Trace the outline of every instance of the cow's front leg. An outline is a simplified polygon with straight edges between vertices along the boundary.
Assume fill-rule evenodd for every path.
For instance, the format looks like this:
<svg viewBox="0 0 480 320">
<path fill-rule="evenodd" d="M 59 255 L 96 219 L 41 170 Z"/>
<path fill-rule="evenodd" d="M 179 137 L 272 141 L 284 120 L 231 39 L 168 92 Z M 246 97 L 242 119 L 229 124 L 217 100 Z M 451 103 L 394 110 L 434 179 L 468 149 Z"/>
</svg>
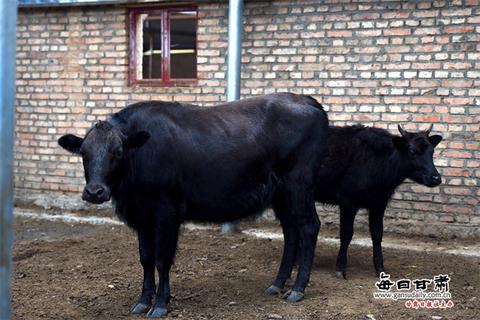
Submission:
<svg viewBox="0 0 480 320">
<path fill-rule="evenodd" d="M 315 209 L 315 204 L 313 196 L 313 188 L 308 177 L 312 175 L 307 171 L 300 170 L 292 173 L 286 183 L 288 186 L 286 190 L 286 201 L 290 218 L 288 222 L 291 226 L 297 230 L 299 242 L 295 243 L 295 249 L 299 248 L 299 263 L 297 276 L 293 288 L 283 296 L 288 302 L 296 302 L 302 300 L 304 296 L 304 291 L 309 281 L 315 252 L 315 248 L 320 227 L 320 221 Z M 290 258 L 295 259 L 295 255 Z"/>
<path fill-rule="evenodd" d="M 377 277 L 382 272 L 384 272 L 384 264 L 383 259 L 382 248 L 381 244 L 383 236 L 383 228 L 384 209 L 378 210 L 369 210 L 369 226 L 371 235 L 373 250 L 373 261 Z"/>
<path fill-rule="evenodd" d="M 290 214 L 289 209 L 285 201 L 286 196 L 284 192 L 279 191 L 274 195 L 273 208 L 277 217 L 281 222 L 284 239 L 284 246 L 282 258 L 278 273 L 272 285 L 265 290 L 265 293 L 269 295 L 277 295 L 281 293 L 286 281 L 290 278 L 299 246 L 299 241 L 298 230 L 292 223 L 288 215 Z"/>
<path fill-rule="evenodd" d="M 340 207 L 340 247 L 336 263 L 336 277 L 342 279 L 346 279 L 347 259 L 348 248 L 352 239 L 354 231 L 354 222 L 356 214 L 358 209 L 350 206 L 342 205 Z"/>
<path fill-rule="evenodd" d="M 155 297 L 155 303 L 147 314 L 148 317 L 153 318 L 161 317 L 167 314 L 167 306 L 170 300 L 171 296 L 169 278 L 169 273 L 174 259 L 179 230 L 179 224 L 168 222 L 159 222 L 155 229 L 155 263 L 159 276 L 158 288 Z"/>
<path fill-rule="evenodd" d="M 152 230 L 141 230 L 137 232 L 139 247 L 140 262 L 143 268 L 143 286 L 141 295 L 138 301 L 131 309 L 131 313 L 139 314 L 148 312 L 151 307 L 155 293 L 155 279 L 154 275 L 155 269 L 155 244 L 154 242 L 153 227 Z"/>
<path fill-rule="evenodd" d="M 271 286 L 266 289 L 265 292 L 270 295 L 275 295 L 280 294 L 287 280 L 291 275 L 295 259 L 297 250 L 299 245 L 298 236 L 298 232 L 294 226 L 283 226 L 282 222 L 283 229 L 284 241 L 284 245 L 283 254 L 277 277 L 276 278 Z"/>
<path fill-rule="evenodd" d="M 316 244 L 321 224 L 318 216 L 315 210 L 313 200 L 312 204 L 308 211 L 310 214 L 305 217 L 301 217 L 300 220 L 303 220 L 303 223 L 298 224 L 300 241 L 300 256 L 297 277 L 294 286 L 291 291 L 283 296 L 290 302 L 296 302 L 302 300 L 304 296 L 304 291 L 308 284 L 310 277 L 311 270 L 314 258 Z"/>
</svg>

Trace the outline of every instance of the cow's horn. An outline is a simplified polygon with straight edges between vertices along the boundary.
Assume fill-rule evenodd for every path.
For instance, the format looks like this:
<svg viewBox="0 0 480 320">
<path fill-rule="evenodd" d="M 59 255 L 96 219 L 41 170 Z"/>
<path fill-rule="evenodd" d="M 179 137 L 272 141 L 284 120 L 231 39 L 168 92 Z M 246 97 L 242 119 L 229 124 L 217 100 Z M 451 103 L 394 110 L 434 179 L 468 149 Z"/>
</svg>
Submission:
<svg viewBox="0 0 480 320">
<path fill-rule="evenodd" d="M 401 135 L 404 136 L 405 136 L 406 132 L 399 123 L 398 125 L 398 129 Z"/>
</svg>

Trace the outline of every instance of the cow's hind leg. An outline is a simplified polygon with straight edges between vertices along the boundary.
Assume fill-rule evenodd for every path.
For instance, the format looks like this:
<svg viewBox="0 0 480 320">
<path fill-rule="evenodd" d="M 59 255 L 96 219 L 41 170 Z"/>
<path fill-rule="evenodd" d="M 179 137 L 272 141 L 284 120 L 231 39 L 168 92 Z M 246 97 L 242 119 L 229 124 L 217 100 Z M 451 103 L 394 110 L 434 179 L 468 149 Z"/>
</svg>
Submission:
<svg viewBox="0 0 480 320">
<path fill-rule="evenodd" d="M 296 255 L 299 244 L 299 240 L 298 231 L 290 219 L 288 213 L 288 208 L 285 202 L 285 194 L 282 192 L 277 192 L 273 201 L 273 208 L 277 217 L 280 221 L 282 226 L 284 238 L 284 246 L 282 259 L 277 276 L 272 285 L 265 290 L 266 294 L 273 295 L 280 294 L 282 289 L 283 289 L 286 281 L 290 278 L 295 260 Z"/>
<path fill-rule="evenodd" d="M 131 308 L 131 312 L 135 314 L 139 314 L 148 312 L 152 305 L 153 298 L 155 294 L 155 278 L 154 274 L 155 270 L 155 246 L 153 230 L 139 230 L 137 233 L 139 245 L 139 249 L 140 261 L 143 268 L 144 277 L 143 280 L 143 286 L 141 296 L 136 304 Z"/>
<path fill-rule="evenodd" d="M 336 277 L 342 279 L 346 279 L 347 259 L 348 248 L 352 239 L 354 231 L 353 227 L 356 214 L 358 209 L 354 207 L 346 205 L 341 205 L 340 208 L 340 247 L 336 263 Z"/>
<path fill-rule="evenodd" d="M 375 210 L 371 209 L 373 210 L 369 210 L 369 225 L 371 236 L 373 248 L 373 261 L 377 276 L 382 272 L 384 272 L 384 266 L 383 259 L 382 248 L 381 244 L 383 236 L 383 227 L 384 209 Z"/>
</svg>

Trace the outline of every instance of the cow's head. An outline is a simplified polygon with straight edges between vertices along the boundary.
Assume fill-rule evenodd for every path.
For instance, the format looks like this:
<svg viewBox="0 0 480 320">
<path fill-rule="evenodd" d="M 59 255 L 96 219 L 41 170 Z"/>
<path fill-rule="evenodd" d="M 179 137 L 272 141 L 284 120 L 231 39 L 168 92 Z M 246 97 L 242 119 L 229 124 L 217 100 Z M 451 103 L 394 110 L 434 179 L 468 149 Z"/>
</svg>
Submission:
<svg viewBox="0 0 480 320">
<path fill-rule="evenodd" d="M 113 181 L 118 178 L 119 173 L 119 169 L 126 152 L 132 148 L 137 148 L 143 145 L 150 137 L 149 133 L 145 131 L 139 131 L 126 136 L 117 128 L 108 122 L 104 121 L 100 121 L 91 128 L 83 139 L 71 134 L 64 135 L 58 141 L 59 145 L 72 153 L 82 155 L 86 184 L 82 195 L 82 199 L 92 203 L 99 204 L 108 201 L 111 196 L 110 187 Z"/>
<path fill-rule="evenodd" d="M 435 187 L 441 183 L 441 176 L 437 170 L 433 162 L 433 158 L 434 148 L 442 141 L 442 136 L 438 135 L 430 135 L 430 133 L 432 126 L 426 131 L 414 132 L 408 132 L 398 125 L 398 129 L 400 133 L 400 137 L 396 136 L 392 139 L 395 146 L 399 151 L 402 156 L 402 160 L 407 172 L 407 177 L 419 183 L 429 187 Z"/>
</svg>

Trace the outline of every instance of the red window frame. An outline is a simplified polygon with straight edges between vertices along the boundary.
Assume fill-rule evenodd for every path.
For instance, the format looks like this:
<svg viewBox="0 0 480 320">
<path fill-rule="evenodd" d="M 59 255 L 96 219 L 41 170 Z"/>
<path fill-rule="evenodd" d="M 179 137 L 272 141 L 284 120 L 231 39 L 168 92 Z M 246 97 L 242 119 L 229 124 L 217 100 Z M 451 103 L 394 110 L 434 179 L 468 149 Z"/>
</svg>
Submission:
<svg viewBox="0 0 480 320">
<path fill-rule="evenodd" d="M 198 84 L 198 70 L 197 68 L 195 78 L 189 79 L 178 79 L 170 77 L 170 13 L 182 11 L 195 11 L 195 15 L 196 45 L 195 52 L 198 53 L 198 7 L 193 5 L 186 6 L 162 7 L 153 7 L 133 8 L 129 10 L 129 45 L 130 49 L 129 66 L 129 86 L 148 86 L 153 87 L 157 86 L 168 87 L 190 86 Z M 163 49 L 161 68 L 161 79 L 137 79 L 137 17 L 143 13 L 155 14 L 161 16 L 162 24 L 162 51 Z"/>
</svg>

